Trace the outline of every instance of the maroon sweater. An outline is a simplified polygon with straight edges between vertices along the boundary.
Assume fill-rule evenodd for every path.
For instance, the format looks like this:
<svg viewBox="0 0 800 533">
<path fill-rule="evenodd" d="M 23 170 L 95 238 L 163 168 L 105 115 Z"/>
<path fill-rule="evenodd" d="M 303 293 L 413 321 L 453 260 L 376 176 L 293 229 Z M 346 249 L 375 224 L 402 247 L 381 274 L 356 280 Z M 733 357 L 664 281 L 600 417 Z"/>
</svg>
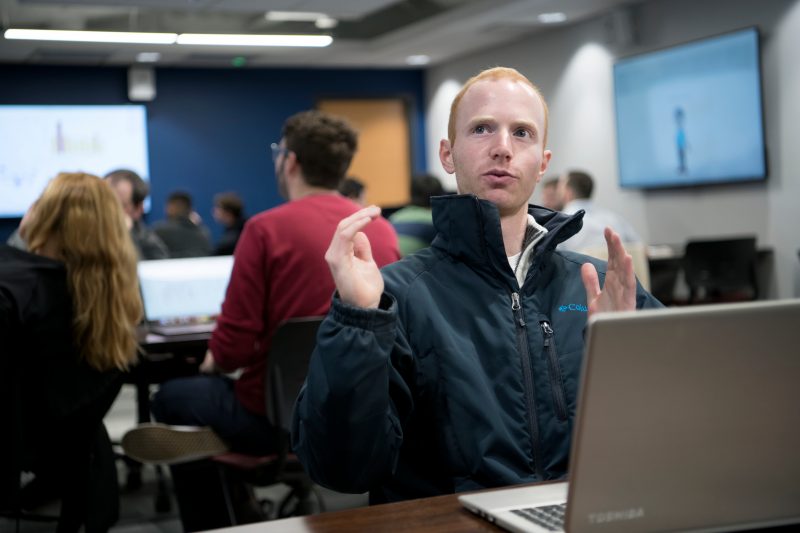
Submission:
<svg viewBox="0 0 800 533">
<path fill-rule="evenodd" d="M 264 372 L 272 337 L 278 325 L 289 318 L 322 315 L 327 314 L 335 286 L 324 256 L 339 222 L 361 207 L 337 194 L 317 194 L 292 201 L 254 216 L 247 223 L 236 247 L 234 266 L 224 302 L 210 344 L 216 364 L 226 373 L 242 367 L 244 372 L 236 383 L 236 396 L 245 408 L 256 414 L 265 415 Z M 379 218 L 368 224 L 364 230 L 370 241 L 375 262 L 381 267 L 400 258 L 396 233 L 387 220 Z"/>
</svg>

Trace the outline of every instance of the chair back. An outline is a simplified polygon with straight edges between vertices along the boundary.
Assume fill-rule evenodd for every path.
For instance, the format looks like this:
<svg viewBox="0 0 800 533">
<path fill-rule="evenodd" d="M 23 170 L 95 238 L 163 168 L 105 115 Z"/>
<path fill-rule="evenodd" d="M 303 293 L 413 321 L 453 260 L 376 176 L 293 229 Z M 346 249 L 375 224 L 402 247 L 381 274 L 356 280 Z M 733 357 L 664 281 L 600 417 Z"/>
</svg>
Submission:
<svg viewBox="0 0 800 533">
<path fill-rule="evenodd" d="M 692 303 L 707 302 L 754 300 L 759 296 L 756 275 L 756 263 L 757 253 L 755 236 L 720 240 L 693 240 L 688 242 L 685 249 L 683 264 L 685 280 L 690 290 L 690 299 Z"/>
<path fill-rule="evenodd" d="M 265 391 L 266 411 L 268 419 L 279 434 L 278 453 L 284 456 L 288 451 L 292 413 L 297 396 L 305 381 L 311 356 L 315 346 L 317 330 L 324 317 L 291 318 L 280 325 L 273 336 L 266 368 Z"/>
</svg>

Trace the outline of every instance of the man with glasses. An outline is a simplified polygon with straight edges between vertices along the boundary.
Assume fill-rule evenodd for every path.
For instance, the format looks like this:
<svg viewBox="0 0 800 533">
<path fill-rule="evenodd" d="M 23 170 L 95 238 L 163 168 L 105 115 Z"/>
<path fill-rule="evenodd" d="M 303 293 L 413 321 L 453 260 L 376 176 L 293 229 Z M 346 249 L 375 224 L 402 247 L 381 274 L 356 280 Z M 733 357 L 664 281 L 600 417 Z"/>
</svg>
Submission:
<svg viewBox="0 0 800 533">
<path fill-rule="evenodd" d="M 160 439 L 160 457 L 146 456 L 145 460 L 179 462 L 189 456 L 196 458 L 218 453 L 227 447 L 234 451 L 263 456 L 272 452 L 273 430 L 266 416 L 263 378 L 272 336 L 279 324 L 290 318 L 323 315 L 328 311 L 335 285 L 324 255 L 340 221 L 356 212 L 360 207 L 337 193 L 337 187 L 349 167 L 357 146 L 357 134 L 345 121 L 321 112 L 307 111 L 291 116 L 283 125 L 281 142 L 271 145 L 278 190 L 286 203 L 258 214 L 248 220 L 236 249 L 233 269 L 223 306 L 204 361 L 200 367 L 201 375 L 169 381 L 162 386 L 151 404 L 157 422 L 185 426 L 207 426 L 195 431 L 195 438 L 190 433 L 159 426 L 142 427 L 150 439 Z M 372 257 L 380 267 L 400 259 L 397 237 L 389 221 L 378 217 L 363 230 L 372 243 Z M 235 381 L 221 374 L 242 370 L 239 379 Z"/>
</svg>

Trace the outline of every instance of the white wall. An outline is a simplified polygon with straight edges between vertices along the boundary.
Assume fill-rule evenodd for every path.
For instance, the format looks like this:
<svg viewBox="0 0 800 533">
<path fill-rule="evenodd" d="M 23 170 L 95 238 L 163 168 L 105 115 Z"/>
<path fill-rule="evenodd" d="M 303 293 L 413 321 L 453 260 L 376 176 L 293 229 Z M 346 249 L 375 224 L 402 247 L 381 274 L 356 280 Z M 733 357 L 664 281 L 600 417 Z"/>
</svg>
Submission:
<svg viewBox="0 0 800 533">
<path fill-rule="evenodd" d="M 550 175 L 572 168 L 588 170 L 596 179 L 596 201 L 624 215 L 650 243 L 683 244 L 688 238 L 757 234 L 759 245 L 773 247 L 775 254 L 774 286 L 766 288 L 769 296 L 785 297 L 800 296 L 800 262 L 796 256 L 800 243 L 800 65 L 800 0 L 652 0 L 640 5 L 640 45 L 627 45 L 610 42 L 604 17 L 541 33 L 519 41 L 431 68 L 426 75 L 427 105 L 426 129 L 430 172 L 441 177 L 446 187 L 455 189 L 454 179 L 443 171 L 438 163 L 438 140 L 445 136 L 450 102 L 461 83 L 484 68 L 499 65 L 515 67 L 540 86 L 550 106 L 549 148 L 553 151 Z M 754 25 L 762 30 L 765 120 L 768 151 L 769 178 L 766 184 L 744 184 L 685 190 L 638 191 L 621 190 L 618 185 L 612 70 L 615 58 Z"/>
</svg>

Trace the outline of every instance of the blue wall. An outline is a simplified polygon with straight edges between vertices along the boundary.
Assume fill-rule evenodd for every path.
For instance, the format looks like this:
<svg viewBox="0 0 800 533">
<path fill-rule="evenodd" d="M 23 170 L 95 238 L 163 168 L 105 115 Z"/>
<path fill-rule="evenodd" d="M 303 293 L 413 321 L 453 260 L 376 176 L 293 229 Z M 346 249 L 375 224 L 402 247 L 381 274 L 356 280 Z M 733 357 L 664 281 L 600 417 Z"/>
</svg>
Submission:
<svg viewBox="0 0 800 533">
<path fill-rule="evenodd" d="M 242 195 L 250 215 L 283 202 L 276 189 L 269 145 L 279 140 L 282 123 L 291 114 L 314 107 L 317 99 L 328 97 L 403 97 L 409 103 L 413 173 L 424 172 L 426 168 L 424 144 L 424 74 L 421 70 L 279 69 L 156 69 L 156 100 L 147 104 L 152 209 L 148 218 L 150 222 L 162 218 L 165 199 L 174 189 L 185 189 L 193 194 L 196 208 L 217 238 L 221 230 L 211 218 L 212 196 L 219 191 L 234 190 Z M 0 104 L 127 104 L 127 69 L 106 67 L 52 67 L 0 65 Z M 3 242 L 18 224 L 18 219 L 0 219 L 0 238 Z"/>
</svg>

